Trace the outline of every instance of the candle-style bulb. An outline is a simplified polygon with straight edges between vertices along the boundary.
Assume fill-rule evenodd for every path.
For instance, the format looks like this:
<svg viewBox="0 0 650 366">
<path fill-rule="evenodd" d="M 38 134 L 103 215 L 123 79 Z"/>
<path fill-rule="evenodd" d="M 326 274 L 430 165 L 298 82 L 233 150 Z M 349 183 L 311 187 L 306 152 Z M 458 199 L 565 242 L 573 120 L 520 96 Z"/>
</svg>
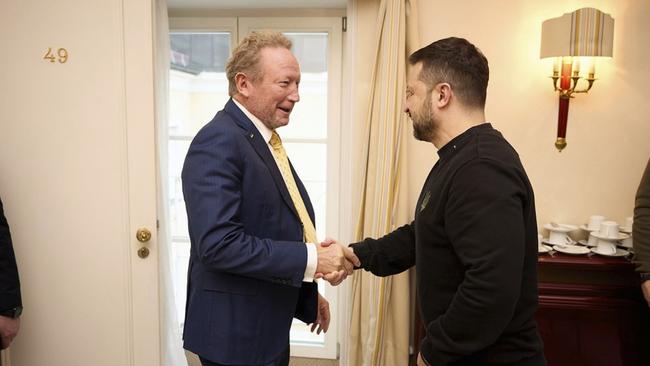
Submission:
<svg viewBox="0 0 650 366">
<path fill-rule="evenodd" d="M 579 76 L 580 66 L 580 59 L 579 57 L 575 57 L 574 59 L 573 72 L 573 76 L 575 77 Z"/>
<path fill-rule="evenodd" d="M 595 77 L 595 60 L 593 59 L 592 58 L 591 63 L 588 72 L 588 76 L 590 79 L 594 79 Z"/>
</svg>

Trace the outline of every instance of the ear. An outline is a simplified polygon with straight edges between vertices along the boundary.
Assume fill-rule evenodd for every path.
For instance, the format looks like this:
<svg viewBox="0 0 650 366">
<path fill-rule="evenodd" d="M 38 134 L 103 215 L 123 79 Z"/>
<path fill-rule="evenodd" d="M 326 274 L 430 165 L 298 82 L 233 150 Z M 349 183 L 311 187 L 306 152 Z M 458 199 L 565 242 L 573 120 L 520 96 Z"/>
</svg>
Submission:
<svg viewBox="0 0 650 366">
<path fill-rule="evenodd" d="M 431 101 L 439 108 L 443 108 L 449 105 L 453 94 L 450 84 L 446 83 L 441 83 L 436 86 L 432 95 L 433 100 Z"/>
<path fill-rule="evenodd" d="M 238 93 L 246 97 L 250 97 L 250 90 L 251 84 L 246 74 L 240 72 L 235 75 L 235 84 L 237 88 Z"/>
</svg>

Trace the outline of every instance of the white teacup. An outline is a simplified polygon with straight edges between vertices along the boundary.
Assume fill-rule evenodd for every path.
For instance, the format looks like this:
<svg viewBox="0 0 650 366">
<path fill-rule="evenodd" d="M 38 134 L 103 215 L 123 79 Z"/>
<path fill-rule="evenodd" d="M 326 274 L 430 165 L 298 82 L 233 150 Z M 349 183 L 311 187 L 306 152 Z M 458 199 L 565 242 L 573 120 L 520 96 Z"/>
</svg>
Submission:
<svg viewBox="0 0 650 366">
<path fill-rule="evenodd" d="M 633 227 L 633 217 L 627 217 L 625 220 L 624 229 L 622 229 L 628 232 L 631 232 Z"/>
<path fill-rule="evenodd" d="M 553 244 L 554 245 L 570 245 L 574 243 L 572 239 L 570 237 L 567 232 L 550 231 L 549 234 L 549 240 L 548 238 L 549 243 Z"/>
<path fill-rule="evenodd" d="M 621 246 L 628 248 L 632 248 L 633 246 L 633 240 L 631 236 L 628 236 L 628 237 L 622 240 L 621 242 Z"/>
<path fill-rule="evenodd" d="M 603 221 L 600 226 L 599 232 L 600 236 L 612 239 L 618 239 L 619 237 L 619 224 L 613 221 Z"/>
<path fill-rule="evenodd" d="M 538 234 L 537 239 L 538 247 L 538 251 L 540 251 L 544 249 L 542 241 L 543 240 L 543 236 L 540 234 Z"/>
<path fill-rule="evenodd" d="M 598 241 L 599 239 L 595 237 L 592 233 L 590 233 L 588 239 L 588 245 L 594 247 L 598 245 Z"/>
<path fill-rule="evenodd" d="M 605 221 L 605 217 L 601 215 L 594 215 L 590 216 L 589 221 L 587 227 L 589 230 L 593 230 L 596 231 L 600 229 L 600 226 L 603 221 Z"/>
<path fill-rule="evenodd" d="M 616 252 L 616 246 L 614 242 L 608 240 L 598 239 L 598 244 L 596 249 L 599 253 L 609 255 L 614 255 Z"/>
</svg>

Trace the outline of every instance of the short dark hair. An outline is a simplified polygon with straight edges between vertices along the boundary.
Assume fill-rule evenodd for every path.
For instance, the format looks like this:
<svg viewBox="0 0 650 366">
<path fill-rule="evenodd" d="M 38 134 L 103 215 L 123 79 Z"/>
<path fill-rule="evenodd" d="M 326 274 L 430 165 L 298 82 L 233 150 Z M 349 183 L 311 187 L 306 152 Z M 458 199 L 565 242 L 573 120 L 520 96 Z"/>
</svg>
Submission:
<svg viewBox="0 0 650 366">
<path fill-rule="evenodd" d="M 408 60 L 412 66 L 422 61 L 422 68 L 418 79 L 426 84 L 429 92 L 437 84 L 443 82 L 449 83 L 460 102 L 469 107 L 485 107 L 487 86 L 489 77 L 488 61 L 478 48 L 464 38 L 450 37 L 432 43 L 411 54 Z"/>
</svg>

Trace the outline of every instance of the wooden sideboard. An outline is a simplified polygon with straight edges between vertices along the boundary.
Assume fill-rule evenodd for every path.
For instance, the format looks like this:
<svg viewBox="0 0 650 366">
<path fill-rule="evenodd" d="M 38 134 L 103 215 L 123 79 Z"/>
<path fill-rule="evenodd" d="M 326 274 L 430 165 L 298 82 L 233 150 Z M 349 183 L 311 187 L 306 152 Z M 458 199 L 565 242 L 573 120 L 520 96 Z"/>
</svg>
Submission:
<svg viewBox="0 0 650 366">
<path fill-rule="evenodd" d="M 634 265 L 626 258 L 615 258 L 592 255 L 574 256 L 560 253 L 538 255 L 539 279 L 539 306 L 536 316 L 540 333 L 544 342 L 545 354 L 549 366 L 650 366 L 650 309 L 642 296 L 638 277 L 634 270 Z M 414 333 L 415 354 L 410 362 L 413 366 L 419 348 L 420 340 L 426 335 L 417 310 L 416 311 Z"/>
<path fill-rule="evenodd" d="M 544 341 L 545 353 L 549 366 L 584 366 L 650 365 L 650 310 L 642 297 L 638 277 L 634 271 L 634 265 L 626 258 L 614 258 L 591 255 L 574 256 L 558 253 L 553 255 L 543 254 L 538 257 L 539 275 L 539 308 L 536 316 L 540 333 Z"/>
</svg>

